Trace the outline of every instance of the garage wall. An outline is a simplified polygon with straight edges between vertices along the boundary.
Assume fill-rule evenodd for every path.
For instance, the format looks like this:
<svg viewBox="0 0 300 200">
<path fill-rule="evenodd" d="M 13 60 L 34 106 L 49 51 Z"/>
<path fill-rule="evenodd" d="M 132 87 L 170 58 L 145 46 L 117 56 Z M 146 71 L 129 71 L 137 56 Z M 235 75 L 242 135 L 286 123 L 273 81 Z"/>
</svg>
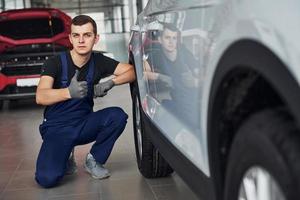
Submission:
<svg viewBox="0 0 300 200">
<path fill-rule="evenodd" d="M 95 50 L 101 50 L 111 52 L 117 60 L 123 61 L 127 61 L 127 45 L 129 37 L 130 28 L 135 22 L 137 15 L 146 4 L 148 0 L 0 0 L 0 11 L 5 10 L 12 9 L 36 7 L 54 7 L 62 10 L 72 17 L 73 17 L 79 14 L 85 14 L 90 16 L 96 21 L 101 39 L 99 43 L 95 46 Z"/>
</svg>

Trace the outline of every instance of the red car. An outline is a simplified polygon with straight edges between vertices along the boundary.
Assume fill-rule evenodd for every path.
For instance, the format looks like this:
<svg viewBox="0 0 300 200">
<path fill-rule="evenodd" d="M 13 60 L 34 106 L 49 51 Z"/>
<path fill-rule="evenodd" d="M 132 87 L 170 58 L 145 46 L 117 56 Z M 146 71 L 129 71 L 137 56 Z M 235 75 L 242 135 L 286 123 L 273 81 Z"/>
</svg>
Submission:
<svg viewBox="0 0 300 200">
<path fill-rule="evenodd" d="M 26 98 L 31 98 L 35 97 L 35 92 L 40 76 L 42 66 L 45 60 L 54 55 L 71 47 L 68 37 L 70 30 L 71 22 L 71 18 L 63 12 L 57 9 L 49 8 L 38 8 L 36 9 L 22 9 L 5 11 L 0 13 L 0 96 L 0 109 L 3 105 L 3 101 L 8 100 Z"/>
</svg>

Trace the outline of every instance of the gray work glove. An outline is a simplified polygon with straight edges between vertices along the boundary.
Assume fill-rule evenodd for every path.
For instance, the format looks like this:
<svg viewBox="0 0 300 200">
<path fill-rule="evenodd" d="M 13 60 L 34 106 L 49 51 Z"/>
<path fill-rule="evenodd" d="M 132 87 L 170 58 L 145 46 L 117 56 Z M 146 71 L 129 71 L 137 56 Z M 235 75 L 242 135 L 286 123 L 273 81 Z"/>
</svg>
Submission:
<svg viewBox="0 0 300 200">
<path fill-rule="evenodd" d="M 88 86 L 86 81 L 78 81 L 77 79 L 79 72 L 80 71 L 76 70 L 75 74 L 71 80 L 70 84 L 68 88 L 71 98 L 82 98 L 86 96 L 88 91 Z"/>
<path fill-rule="evenodd" d="M 100 84 L 100 82 L 94 86 L 94 97 L 101 97 L 105 96 L 110 89 L 115 85 L 112 79 L 109 80 L 104 82 L 101 82 Z"/>
<path fill-rule="evenodd" d="M 162 81 L 169 87 L 173 87 L 172 78 L 170 76 L 162 74 L 159 74 L 158 77 L 158 79 Z"/>
</svg>

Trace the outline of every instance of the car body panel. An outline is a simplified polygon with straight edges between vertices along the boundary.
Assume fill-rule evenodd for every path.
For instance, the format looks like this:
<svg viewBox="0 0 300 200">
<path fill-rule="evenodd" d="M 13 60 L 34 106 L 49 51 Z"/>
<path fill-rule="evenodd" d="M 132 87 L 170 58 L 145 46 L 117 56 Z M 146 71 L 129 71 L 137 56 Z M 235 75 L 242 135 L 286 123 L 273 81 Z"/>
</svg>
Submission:
<svg viewBox="0 0 300 200">
<path fill-rule="evenodd" d="M 250 40 L 258 42 L 262 44 L 267 48 L 272 50 L 281 61 L 286 65 L 288 69 L 297 81 L 299 83 L 300 73 L 298 65 L 300 58 L 299 52 L 300 52 L 299 43 L 295 42 L 296 35 L 300 33 L 299 27 L 293 23 L 285 23 L 288 21 L 295 21 L 295 23 L 300 23 L 294 20 L 300 17 L 297 11 L 300 6 L 300 2 L 292 1 L 281 3 L 275 3 L 272 1 L 245 1 L 223 1 L 228 4 L 221 4 L 213 8 L 220 16 L 218 19 L 218 26 L 214 26 L 213 28 L 204 30 L 211 36 L 211 41 L 208 50 L 210 56 L 209 60 L 207 59 L 204 64 L 207 69 L 204 87 L 204 98 L 201 106 L 202 122 L 203 131 L 207 133 L 207 112 L 209 101 L 209 94 L 215 71 L 218 65 L 219 60 L 229 47 L 236 42 L 243 40 Z M 274 14 L 278 9 L 288 16 L 274 15 Z M 261 8 L 265 8 L 270 7 L 268 10 Z"/>
<path fill-rule="evenodd" d="M 209 178 L 215 178 L 212 174 L 211 154 L 209 144 L 214 138 L 209 136 L 209 105 L 215 99 L 210 99 L 213 86 L 220 62 L 232 46 L 243 41 L 259 44 L 270 52 L 277 58 L 299 88 L 300 78 L 300 43 L 298 39 L 300 32 L 299 10 L 300 2 L 294 0 L 280 1 L 276 2 L 269 0 L 262 1 L 258 0 L 200 0 L 176 1 L 168 0 L 164 1 L 152 0 L 138 17 L 132 33 L 129 48 L 134 62 L 142 107 L 145 114 L 165 138 L 204 174 Z M 159 51 L 156 57 L 148 56 L 157 50 L 157 43 L 162 44 L 157 33 L 163 31 L 162 23 L 174 23 L 180 32 L 179 39 L 182 48 L 187 48 L 198 64 L 194 64 L 188 59 L 184 60 L 187 65 L 193 65 L 197 76 L 187 78 L 196 84 L 190 95 L 177 88 L 177 92 L 182 95 L 182 99 L 176 108 L 170 109 L 164 103 L 164 99 L 172 99 L 167 89 L 159 83 L 159 74 L 154 80 L 148 75 L 148 71 L 158 72 L 157 68 L 148 63 L 153 63 L 161 59 Z M 274 82 L 275 78 L 271 79 L 265 70 L 257 69 L 275 89 L 281 95 L 278 84 Z M 198 123 L 195 127 L 185 122 L 186 118 L 189 122 L 194 120 Z M 273 66 L 260 66 L 271 70 Z M 177 113 L 171 112 L 177 109 Z M 162 67 L 161 71 L 167 67 Z"/>
<path fill-rule="evenodd" d="M 201 127 L 197 126 L 191 129 L 188 124 L 184 123 L 165 106 L 168 106 L 162 103 L 163 99 L 168 99 L 168 91 L 158 92 L 163 90 L 160 85 L 155 83 L 155 81 L 150 81 L 143 78 L 144 69 L 139 67 L 140 68 L 136 68 L 142 105 L 144 110 L 163 132 L 170 133 L 165 135 L 184 154 L 188 157 L 200 168 L 208 174 L 208 158 L 204 156 L 205 148 L 206 145 L 201 143 L 206 140 L 202 139 L 203 134 L 199 134 Z M 151 38 L 151 35 L 161 27 L 156 27 L 156 21 L 161 21 L 164 17 L 164 13 L 156 12 L 158 13 L 152 15 L 148 18 L 142 18 L 141 20 L 147 20 L 147 25 L 140 28 L 146 30 L 140 34 L 136 33 L 131 37 L 140 37 L 141 44 L 135 46 L 140 46 L 140 49 L 134 51 L 136 55 L 135 62 L 140 62 L 134 64 L 137 66 L 142 66 L 148 58 L 147 53 L 148 49 L 154 49 L 157 44 L 157 38 Z M 186 112 L 186 117 L 200 121 L 199 116 L 191 116 L 192 112 L 189 112 L 191 108 L 199 110 L 200 103 L 195 100 L 201 93 L 201 84 L 198 78 L 196 79 L 186 73 L 185 79 L 193 78 L 190 81 L 194 82 L 195 86 L 193 90 L 194 95 L 193 98 L 188 97 L 187 99 L 182 98 L 181 104 L 185 106 L 178 112 Z M 196 27 L 194 23 L 185 24 L 186 31 L 182 31 L 184 38 L 182 42 L 186 47 L 191 45 L 195 47 L 197 42 L 199 42 L 203 36 L 203 32 Z M 169 17 L 174 18 L 178 15 L 181 21 L 187 16 L 197 16 L 198 9 L 190 8 L 185 15 L 180 11 L 173 11 Z M 201 61 L 200 64 L 196 66 L 194 70 L 201 76 L 202 70 Z M 192 51 L 196 60 L 200 50 L 193 48 Z M 184 145 L 188 143 L 192 145 Z M 140 52 L 143 52 L 141 56 Z"/>
</svg>

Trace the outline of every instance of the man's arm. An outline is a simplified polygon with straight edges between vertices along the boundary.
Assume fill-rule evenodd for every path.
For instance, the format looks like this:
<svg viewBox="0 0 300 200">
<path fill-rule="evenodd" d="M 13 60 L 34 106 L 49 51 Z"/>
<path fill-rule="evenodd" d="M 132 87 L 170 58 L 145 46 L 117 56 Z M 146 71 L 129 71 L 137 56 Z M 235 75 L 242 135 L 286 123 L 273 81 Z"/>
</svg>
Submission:
<svg viewBox="0 0 300 200">
<path fill-rule="evenodd" d="M 108 80 L 104 82 L 100 82 L 96 85 L 94 87 L 94 97 L 104 97 L 110 89 L 114 87 L 116 85 L 120 85 L 122 84 L 131 82 L 135 80 L 135 75 L 134 70 L 132 65 L 123 63 L 119 63 L 116 68 L 114 72 L 114 78 Z"/>
<path fill-rule="evenodd" d="M 159 73 L 155 72 L 152 71 L 150 65 L 146 59 L 144 62 L 144 69 L 143 73 L 144 77 L 148 80 L 157 80 L 159 75 Z"/>
<path fill-rule="evenodd" d="M 119 63 L 116 68 L 114 72 L 115 77 L 112 79 L 115 85 L 119 85 L 131 82 L 135 80 L 135 74 L 133 66 L 129 64 L 123 63 Z"/>
<path fill-rule="evenodd" d="M 71 98 L 82 98 L 86 96 L 88 91 L 87 81 L 78 81 L 77 79 L 79 72 L 80 71 L 76 70 L 75 74 L 71 80 L 70 84 L 67 88 L 57 89 L 52 89 L 54 81 L 54 79 L 50 76 L 42 76 L 39 83 L 37 90 L 36 101 L 39 104 L 46 105 L 50 105 L 59 102 L 64 101 Z"/>
<path fill-rule="evenodd" d="M 110 89 L 116 85 L 119 85 L 131 82 L 135 80 L 135 76 L 134 69 L 132 65 L 123 63 L 119 63 L 116 68 L 114 72 L 114 78 L 108 80 L 104 82 L 100 82 L 94 86 L 94 97 L 101 97 L 105 96 Z"/>
<path fill-rule="evenodd" d="M 67 100 L 71 98 L 68 88 L 57 89 L 53 89 L 54 78 L 50 76 L 48 76 L 44 75 L 46 76 L 41 76 L 37 89 L 36 94 L 36 103 L 42 105 L 51 105 L 55 103 Z"/>
</svg>

